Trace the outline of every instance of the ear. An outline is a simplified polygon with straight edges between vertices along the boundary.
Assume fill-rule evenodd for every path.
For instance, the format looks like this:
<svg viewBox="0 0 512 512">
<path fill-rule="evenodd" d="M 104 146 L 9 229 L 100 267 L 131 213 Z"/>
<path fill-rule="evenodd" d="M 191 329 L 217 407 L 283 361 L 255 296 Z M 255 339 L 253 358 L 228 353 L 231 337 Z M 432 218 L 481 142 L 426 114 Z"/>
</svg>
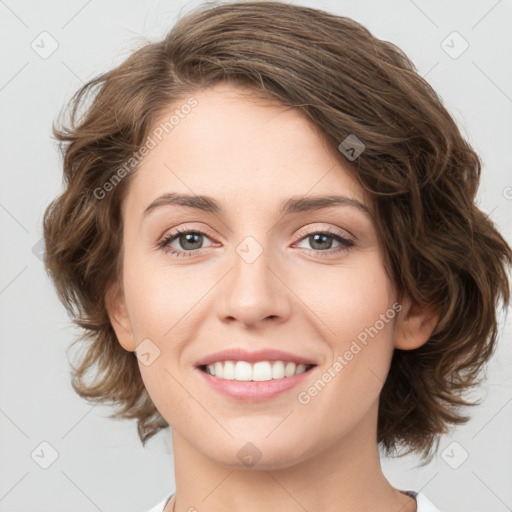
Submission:
<svg viewBox="0 0 512 512">
<path fill-rule="evenodd" d="M 135 351 L 136 346 L 133 334 L 130 320 L 126 306 L 124 295 L 117 282 L 109 287 L 105 296 L 105 304 L 109 318 L 118 340 L 122 347 L 126 350 L 131 352 Z"/>
<path fill-rule="evenodd" d="M 395 327 L 395 348 L 403 350 L 410 350 L 418 348 L 427 342 L 436 326 L 439 319 L 439 313 L 431 307 L 424 307 L 414 303 L 409 298 L 405 298 L 401 301 L 402 309 L 399 313 Z"/>
</svg>

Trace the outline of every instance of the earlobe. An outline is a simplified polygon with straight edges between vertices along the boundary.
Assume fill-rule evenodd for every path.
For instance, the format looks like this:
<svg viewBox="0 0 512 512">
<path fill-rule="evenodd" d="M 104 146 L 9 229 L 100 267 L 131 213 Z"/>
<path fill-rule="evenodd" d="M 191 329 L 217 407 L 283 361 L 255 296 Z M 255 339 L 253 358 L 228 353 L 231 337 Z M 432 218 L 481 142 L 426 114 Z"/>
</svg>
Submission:
<svg viewBox="0 0 512 512">
<path fill-rule="evenodd" d="M 120 344 L 125 350 L 133 352 L 136 346 L 128 313 L 124 297 L 124 295 L 116 282 L 107 291 L 105 298 L 105 304 L 110 321 Z"/>
<path fill-rule="evenodd" d="M 403 350 L 412 350 L 418 348 L 427 342 L 435 328 L 439 319 L 439 313 L 431 307 L 422 306 L 413 303 L 407 298 L 402 301 L 403 307 L 398 316 L 395 328 L 395 348 Z"/>
</svg>

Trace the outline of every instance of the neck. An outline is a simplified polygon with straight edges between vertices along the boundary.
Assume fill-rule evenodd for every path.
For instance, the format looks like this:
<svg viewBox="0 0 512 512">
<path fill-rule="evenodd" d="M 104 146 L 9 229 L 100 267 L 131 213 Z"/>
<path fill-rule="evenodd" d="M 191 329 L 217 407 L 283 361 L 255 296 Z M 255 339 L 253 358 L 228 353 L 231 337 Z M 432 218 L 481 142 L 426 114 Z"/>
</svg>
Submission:
<svg viewBox="0 0 512 512">
<path fill-rule="evenodd" d="M 176 511 L 200 510 L 206 512 L 268 512 L 272 510 L 283 512 L 295 512 L 299 510 L 321 510 L 327 512 L 351 511 L 356 512 L 399 510 L 403 512 L 416 512 L 416 502 L 393 487 L 382 474 L 376 437 L 377 402 L 367 416 L 348 433 L 332 442 L 334 432 L 312 432 L 312 437 L 318 437 L 318 444 L 312 445 L 306 454 L 302 449 L 297 457 L 293 454 L 279 453 L 278 445 L 274 447 L 274 458 L 263 455 L 253 467 L 245 467 L 235 455 L 245 443 L 226 437 L 225 449 L 220 438 L 213 443 L 234 454 L 233 461 L 223 459 L 222 463 L 213 457 L 204 455 L 211 440 L 200 450 L 188 442 L 186 438 L 176 431 L 172 430 L 176 487 L 176 497 L 168 505 L 165 512 Z"/>
</svg>

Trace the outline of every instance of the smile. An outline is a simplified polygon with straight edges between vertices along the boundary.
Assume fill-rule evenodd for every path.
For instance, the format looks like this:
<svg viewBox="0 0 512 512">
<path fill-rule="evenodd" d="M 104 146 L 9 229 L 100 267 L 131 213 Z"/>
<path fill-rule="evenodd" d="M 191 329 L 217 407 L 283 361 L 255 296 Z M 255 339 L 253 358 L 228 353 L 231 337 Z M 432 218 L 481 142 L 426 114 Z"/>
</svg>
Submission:
<svg viewBox="0 0 512 512">
<path fill-rule="evenodd" d="M 228 360 L 226 361 L 220 361 L 210 364 L 201 366 L 202 370 L 211 375 L 221 379 L 241 381 L 267 381 L 277 379 L 288 378 L 305 372 L 312 368 L 314 365 L 297 364 L 293 362 L 279 361 L 260 361 L 253 363 L 245 361 L 236 361 Z"/>
<path fill-rule="evenodd" d="M 212 365 L 195 367 L 195 370 L 201 379 L 212 389 L 222 395 L 244 402 L 259 402 L 271 399 L 284 392 L 304 383 L 315 371 L 317 365 L 306 365 L 276 361 L 271 362 L 267 361 L 260 361 L 253 364 L 243 361 L 228 361 L 224 362 L 217 362 Z M 219 375 L 211 375 L 209 371 L 217 372 L 219 367 Z"/>
</svg>

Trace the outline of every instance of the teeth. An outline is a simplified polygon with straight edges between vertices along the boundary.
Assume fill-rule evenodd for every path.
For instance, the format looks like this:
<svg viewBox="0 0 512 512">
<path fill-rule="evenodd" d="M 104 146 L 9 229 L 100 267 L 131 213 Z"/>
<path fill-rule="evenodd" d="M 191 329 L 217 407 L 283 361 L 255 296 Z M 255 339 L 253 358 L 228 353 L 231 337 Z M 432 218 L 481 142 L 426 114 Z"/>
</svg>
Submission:
<svg viewBox="0 0 512 512">
<path fill-rule="evenodd" d="M 218 362 L 206 366 L 206 373 L 221 378 L 228 380 L 247 381 L 264 381 L 297 375 L 303 373 L 309 369 L 312 365 L 296 364 L 292 362 L 276 361 L 271 362 L 267 361 L 262 361 L 252 364 L 245 361 L 226 361 L 222 362 Z"/>
</svg>

